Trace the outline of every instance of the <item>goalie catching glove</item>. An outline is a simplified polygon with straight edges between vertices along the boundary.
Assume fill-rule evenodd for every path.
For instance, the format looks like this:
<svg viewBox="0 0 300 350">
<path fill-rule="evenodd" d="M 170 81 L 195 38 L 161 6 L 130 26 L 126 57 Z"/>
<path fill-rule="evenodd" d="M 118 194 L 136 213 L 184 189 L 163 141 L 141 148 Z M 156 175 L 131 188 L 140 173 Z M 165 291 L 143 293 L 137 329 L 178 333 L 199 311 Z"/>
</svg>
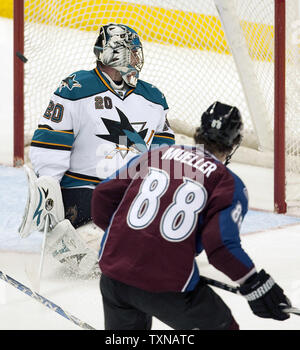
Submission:
<svg viewBox="0 0 300 350">
<path fill-rule="evenodd" d="M 274 281 L 271 276 L 267 274 L 263 269 L 258 273 L 256 273 L 246 280 L 246 282 L 240 286 L 239 290 L 241 295 L 242 295 L 247 299 L 248 303 L 254 314 L 260 317 L 265 318 L 271 318 L 277 320 L 285 320 L 290 317 L 288 313 L 284 312 L 284 308 L 287 308 L 291 306 L 289 299 L 284 295 L 282 288 L 277 285 Z"/>
</svg>

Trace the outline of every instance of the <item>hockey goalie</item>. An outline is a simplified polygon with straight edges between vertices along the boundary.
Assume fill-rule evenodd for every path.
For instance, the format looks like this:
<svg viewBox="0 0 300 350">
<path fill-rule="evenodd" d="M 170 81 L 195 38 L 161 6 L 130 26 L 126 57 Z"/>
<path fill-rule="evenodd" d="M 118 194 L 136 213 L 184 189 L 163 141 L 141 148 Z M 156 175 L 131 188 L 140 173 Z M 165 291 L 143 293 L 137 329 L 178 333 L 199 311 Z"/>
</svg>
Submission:
<svg viewBox="0 0 300 350">
<path fill-rule="evenodd" d="M 168 106 L 164 94 L 153 85 L 138 78 L 144 62 L 142 45 L 138 35 L 132 28 L 121 24 L 108 24 L 100 28 L 99 35 L 93 48 L 97 63 L 95 68 L 89 71 L 81 70 L 71 74 L 63 80 L 51 97 L 49 104 L 41 118 L 32 138 L 29 155 L 32 167 L 26 169 L 29 186 L 29 194 L 23 221 L 19 231 L 21 237 L 26 237 L 33 231 L 47 231 L 46 250 L 58 261 L 83 274 L 99 270 L 97 259 L 102 233 L 92 224 L 91 211 L 91 200 L 93 191 L 99 183 L 123 166 L 133 157 L 154 147 L 174 144 L 174 134 L 167 120 Z"/>
</svg>

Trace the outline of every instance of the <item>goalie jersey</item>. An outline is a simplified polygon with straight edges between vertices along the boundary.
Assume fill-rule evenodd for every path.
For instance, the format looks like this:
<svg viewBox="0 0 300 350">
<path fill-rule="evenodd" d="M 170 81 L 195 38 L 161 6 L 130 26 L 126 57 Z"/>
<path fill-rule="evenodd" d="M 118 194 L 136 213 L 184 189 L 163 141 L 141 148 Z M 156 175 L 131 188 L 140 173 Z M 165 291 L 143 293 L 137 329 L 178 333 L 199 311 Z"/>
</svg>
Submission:
<svg viewBox="0 0 300 350">
<path fill-rule="evenodd" d="M 46 175 L 55 177 L 64 188 L 81 187 L 89 187 L 93 188 L 104 178 L 108 176 L 125 164 L 133 157 L 150 149 L 150 147 L 174 144 L 174 134 L 169 125 L 166 116 L 169 109 L 164 95 L 154 86 L 141 80 L 138 81 L 136 88 L 131 88 L 126 91 L 119 91 L 113 88 L 107 76 L 97 68 L 90 71 L 79 71 L 72 74 L 62 81 L 59 87 L 54 93 L 44 114 L 40 119 L 38 127 L 33 136 L 30 149 L 30 159 L 35 171 L 39 176 Z"/>
<path fill-rule="evenodd" d="M 254 264 L 242 247 L 239 234 L 241 225 L 248 208 L 247 192 L 245 186 L 238 176 L 232 172 L 210 154 L 205 154 L 196 147 L 170 146 L 148 152 L 136 159 L 132 159 L 126 167 L 112 177 L 99 184 L 93 192 L 92 207 L 92 216 L 95 223 L 101 228 L 106 231 L 101 244 L 99 266 L 104 275 L 132 286 L 152 292 L 183 292 L 193 290 L 201 277 L 195 258 L 204 250 L 210 263 L 238 284 L 244 282 L 255 270 Z"/>
</svg>

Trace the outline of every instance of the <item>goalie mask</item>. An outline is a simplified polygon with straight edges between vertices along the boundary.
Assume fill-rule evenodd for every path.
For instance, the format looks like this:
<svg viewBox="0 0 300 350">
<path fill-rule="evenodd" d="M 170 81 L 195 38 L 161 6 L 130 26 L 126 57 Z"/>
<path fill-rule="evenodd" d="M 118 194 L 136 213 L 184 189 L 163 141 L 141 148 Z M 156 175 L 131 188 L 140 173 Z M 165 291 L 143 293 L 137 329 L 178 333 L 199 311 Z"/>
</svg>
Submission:
<svg viewBox="0 0 300 350">
<path fill-rule="evenodd" d="M 122 78 L 129 86 L 134 87 L 136 86 L 138 77 L 143 65 L 144 61 L 142 45 L 136 32 L 127 26 L 120 24 L 109 24 L 101 27 L 97 40 L 94 47 L 94 52 L 98 61 L 105 65 L 112 67 L 120 72 L 122 76 Z"/>
</svg>

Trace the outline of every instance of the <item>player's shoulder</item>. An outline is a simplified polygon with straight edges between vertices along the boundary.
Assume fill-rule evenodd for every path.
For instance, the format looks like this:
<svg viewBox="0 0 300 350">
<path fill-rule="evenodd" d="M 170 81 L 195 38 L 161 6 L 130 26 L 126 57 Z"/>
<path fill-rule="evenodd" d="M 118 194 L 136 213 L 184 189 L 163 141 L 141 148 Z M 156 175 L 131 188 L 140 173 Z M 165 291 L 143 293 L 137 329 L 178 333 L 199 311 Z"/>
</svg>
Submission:
<svg viewBox="0 0 300 350">
<path fill-rule="evenodd" d="M 248 200 L 248 195 L 247 188 L 245 184 L 241 178 L 232 170 L 227 166 L 226 166 L 221 162 L 217 160 L 214 161 L 218 164 L 218 171 L 216 171 L 214 175 L 217 179 L 218 185 L 217 187 L 224 190 L 224 193 L 229 193 L 233 196 L 233 200 Z"/>
<path fill-rule="evenodd" d="M 236 192 L 237 193 L 242 193 L 248 198 L 247 188 L 245 184 L 242 180 L 237 174 L 227 167 L 226 168 L 228 172 L 232 177 L 234 181 Z"/>
<path fill-rule="evenodd" d="M 234 182 L 235 186 L 244 187 L 246 187 L 245 186 L 241 178 L 232 170 L 222 162 L 219 160 L 211 156 L 209 157 L 210 161 L 214 162 L 218 167 L 219 172 L 218 175 L 223 174 L 224 178 L 229 178 Z"/>
<path fill-rule="evenodd" d="M 91 96 L 96 95 L 94 94 L 100 93 L 106 90 L 106 88 L 99 80 L 94 70 L 80 70 L 70 74 L 62 80 L 59 86 L 56 90 L 54 94 L 63 98 L 71 100 L 77 100 Z"/>
<path fill-rule="evenodd" d="M 139 79 L 136 87 L 134 91 L 135 94 L 143 96 L 146 99 L 156 104 L 158 104 L 162 106 L 165 110 L 168 109 L 168 105 L 165 96 L 156 86 L 145 81 Z"/>
<path fill-rule="evenodd" d="M 237 201 L 243 203 L 244 207 L 247 207 L 248 199 L 248 193 L 247 188 L 245 184 L 241 178 L 233 171 L 229 167 L 224 165 L 221 161 L 217 160 L 218 159 L 208 157 L 206 159 L 216 164 L 216 171 L 212 173 L 209 183 L 209 185 L 213 185 L 212 191 L 219 194 L 218 195 L 226 201 L 226 200 L 230 199 L 230 203 Z"/>
<path fill-rule="evenodd" d="M 221 161 L 211 154 L 205 152 L 205 161 L 208 161 L 215 164 L 216 166 L 216 171 L 211 176 L 215 178 L 215 182 L 222 184 L 222 186 L 227 186 L 237 188 L 244 188 L 245 186 L 241 178 L 233 171 Z"/>
</svg>

